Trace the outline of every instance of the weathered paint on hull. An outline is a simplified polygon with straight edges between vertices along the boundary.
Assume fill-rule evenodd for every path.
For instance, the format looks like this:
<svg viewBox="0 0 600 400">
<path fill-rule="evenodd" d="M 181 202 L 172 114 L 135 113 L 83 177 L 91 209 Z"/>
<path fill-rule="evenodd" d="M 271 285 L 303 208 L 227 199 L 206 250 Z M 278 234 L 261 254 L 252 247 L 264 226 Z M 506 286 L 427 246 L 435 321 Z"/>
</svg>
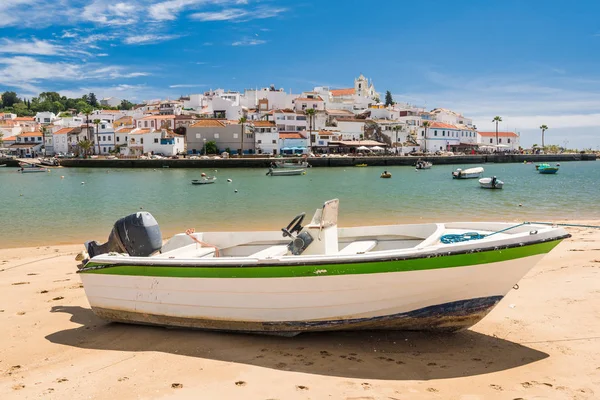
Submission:
<svg viewBox="0 0 600 400">
<path fill-rule="evenodd" d="M 101 318 L 114 322 L 177 327 L 210 330 L 283 335 L 292 336 L 305 332 L 348 330 L 396 330 L 419 331 L 453 332 L 469 328 L 486 316 L 502 298 L 502 296 L 492 296 L 483 298 L 465 300 L 431 306 L 409 312 L 378 317 L 341 320 L 315 321 L 286 321 L 264 322 L 216 320 L 179 317 L 141 313 L 93 307 L 93 311 Z"/>
</svg>

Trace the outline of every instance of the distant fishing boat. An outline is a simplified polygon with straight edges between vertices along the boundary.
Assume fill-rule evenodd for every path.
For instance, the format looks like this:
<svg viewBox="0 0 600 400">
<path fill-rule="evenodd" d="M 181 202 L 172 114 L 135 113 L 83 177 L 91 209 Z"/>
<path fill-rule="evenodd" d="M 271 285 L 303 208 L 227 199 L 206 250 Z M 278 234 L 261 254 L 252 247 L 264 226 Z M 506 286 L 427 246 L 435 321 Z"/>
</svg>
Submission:
<svg viewBox="0 0 600 400">
<path fill-rule="evenodd" d="M 292 162 L 284 162 L 278 161 L 273 163 L 272 162 L 274 168 L 308 168 L 311 166 L 305 161 L 296 163 Z"/>
<path fill-rule="evenodd" d="M 365 163 L 361 163 L 363 164 L 357 164 L 354 166 L 359 167 L 366 167 L 369 165 Z"/>
<path fill-rule="evenodd" d="M 551 166 L 550 164 L 544 163 L 542 164 L 536 165 L 536 167 L 537 171 L 541 174 L 555 174 L 558 172 L 559 168 L 558 166 Z"/>
<path fill-rule="evenodd" d="M 214 184 L 217 179 L 216 177 L 212 177 L 208 178 L 209 177 L 207 177 L 197 180 L 196 179 L 191 181 L 193 185 L 197 185 Z"/>
<path fill-rule="evenodd" d="M 0 167 L 5 167 L 8 165 L 4 164 L 1 164 Z"/>
<path fill-rule="evenodd" d="M 433 164 L 431 162 L 423 161 L 418 160 L 415 166 L 416 169 L 431 169 L 432 165 Z"/>
<path fill-rule="evenodd" d="M 571 236 L 561 227 L 529 223 L 471 222 L 436 223 L 338 228 L 338 202 L 336 198 L 325 203 L 303 227 L 304 213 L 299 214 L 282 230 L 246 232 L 195 232 L 191 230 L 176 235 L 164 244 L 158 222 L 148 212 L 139 212 L 116 221 L 107 243 L 87 242 L 78 273 L 93 313 L 106 320 L 126 323 L 272 334 L 293 336 L 303 332 L 350 330 L 422 330 L 450 332 L 468 328 L 484 318 L 531 268 L 564 239 Z"/>
<path fill-rule="evenodd" d="M 301 175 L 305 175 L 306 173 L 305 169 L 291 169 L 287 168 L 277 169 L 269 168 L 269 171 L 265 174 L 268 176 L 288 176 Z"/>
<path fill-rule="evenodd" d="M 383 178 L 388 179 L 392 177 L 392 174 L 386 171 L 384 171 L 380 176 L 380 178 Z"/>
<path fill-rule="evenodd" d="M 485 178 L 479 179 L 480 186 L 483 188 L 488 189 L 502 189 L 504 182 L 500 180 L 498 180 L 495 176 L 490 178 Z"/>
<path fill-rule="evenodd" d="M 452 175 L 453 179 L 466 179 L 479 178 L 484 171 L 484 168 L 480 167 L 473 167 L 475 168 L 471 168 L 464 170 L 458 168 L 456 171 L 452 172 Z"/>
</svg>

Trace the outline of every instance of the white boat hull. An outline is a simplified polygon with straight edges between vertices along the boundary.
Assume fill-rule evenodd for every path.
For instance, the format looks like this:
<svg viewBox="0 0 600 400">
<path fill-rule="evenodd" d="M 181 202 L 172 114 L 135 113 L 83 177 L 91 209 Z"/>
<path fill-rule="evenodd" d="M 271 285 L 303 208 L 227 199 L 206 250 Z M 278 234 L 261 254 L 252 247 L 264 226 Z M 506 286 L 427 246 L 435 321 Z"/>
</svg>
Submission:
<svg viewBox="0 0 600 400">
<path fill-rule="evenodd" d="M 479 180 L 479 182 L 481 187 L 487 189 L 502 189 L 504 182 L 500 180 L 496 180 L 496 182 L 493 186 L 492 182 L 492 178 L 483 178 Z"/>
<path fill-rule="evenodd" d="M 544 254 L 474 266 L 400 272 L 291 278 L 188 278 L 110 275 L 106 274 L 80 274 L 91 307 L 98 316 L 111 321 L 222 330 L 284 334 L 291 335 L 308 331 L 357 329 L 457 330 L 467 328 L 482 319 Z"/>
</svg>

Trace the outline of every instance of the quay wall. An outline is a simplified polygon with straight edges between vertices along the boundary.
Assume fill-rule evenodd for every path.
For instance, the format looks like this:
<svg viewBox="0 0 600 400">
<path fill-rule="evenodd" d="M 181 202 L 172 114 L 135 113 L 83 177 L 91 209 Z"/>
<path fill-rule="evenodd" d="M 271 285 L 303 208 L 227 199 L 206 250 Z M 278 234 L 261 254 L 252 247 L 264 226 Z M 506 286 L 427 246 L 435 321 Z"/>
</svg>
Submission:
<svg viewBox="0 0 600 400">
<path fill-rule="evenodd" d="M 192 160 L 188 159 L 152 159 L 148 160 L 134 159 L 61 159 L 59 164 L 65 167 L 106 168 L 161 168 L 165 167 L 174 168 L 268 168 L 272 161 L 290 161 L 301 160 L 297 158 L 256 158 L 207 159 Z M 520 154 L 498 155 L 430 156 L 423 156 L 419 158 L 432 162 L 435 165 L 458 165 L 491 163 L 556 162 L 581 161 L 596 161 L 596 154 L 578 154 L 569 154 L 527 155 Z M 402 156 L 352 157 L 337 157 L 309 158 L 309 163 L 314 167 L 346 167 L 364 163 L 370 166 L 414 166 L 419 157 L 409 156 Z M 15 160 L 6 160 L 7 166 L 18 166 Z M 0 164 L 5 163 L 0 159 Z"/>
</svg>

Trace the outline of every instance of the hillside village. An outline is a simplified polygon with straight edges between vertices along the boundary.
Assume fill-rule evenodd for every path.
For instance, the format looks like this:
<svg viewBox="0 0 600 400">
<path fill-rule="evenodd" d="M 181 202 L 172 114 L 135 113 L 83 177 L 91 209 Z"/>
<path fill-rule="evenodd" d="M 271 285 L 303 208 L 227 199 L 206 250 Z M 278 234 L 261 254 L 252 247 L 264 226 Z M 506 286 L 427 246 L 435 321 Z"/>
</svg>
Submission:
<svg viewBox="0 0 600 400">
<path fill-rule="evenodd" d="M 311 90 L 294 95 L 274 86 L 240 92 L 217 89 L 172 100 L 148 101 L 125 110 L 105 109 L 87 110 L 78 113 L 75 109 L 56 114 L 50 111 L 42 111 L 31 117 L 21 117 L 12 113 L 0 114 L 1 152 L 21 157 L 97 155 L 105 156 L 136 157 L 151 155 L 173 156 L 182 154 L 202 156 L 208 154 L 246 155 L 327 154 L 366 152 L 403 155 L 416 152 L 439 153 L 467 153 L 475 151 L 519 151 L 519 136 L 513 132 L 478 132 L 471 119 L 449 109 L 437 108 L 428 111 L 421 107 L 391 101 L 391 95 L 383 102 L 372 81 L 361 74 L 350 88 L 315 87 Z M 101 100 L 102 105 L 116 107 L 125 102 L 119 99 L 110 98 Z"/>
</svg>

